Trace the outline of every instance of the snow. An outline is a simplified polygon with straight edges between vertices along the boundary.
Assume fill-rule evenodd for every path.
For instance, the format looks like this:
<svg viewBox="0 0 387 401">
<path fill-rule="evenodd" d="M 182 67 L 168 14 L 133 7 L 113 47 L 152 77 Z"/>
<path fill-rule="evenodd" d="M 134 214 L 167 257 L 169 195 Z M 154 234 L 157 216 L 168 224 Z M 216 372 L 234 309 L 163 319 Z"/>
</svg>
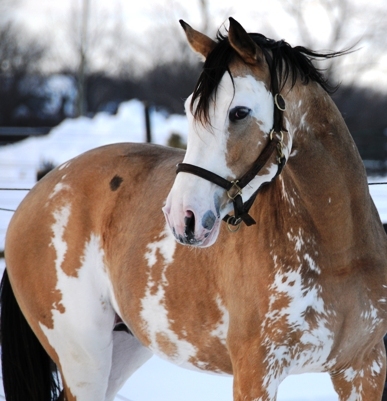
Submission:
<svg viewBox="0 0 387 401">
<path fill-rule="evenodd" d="M 66 120 L 46 136 L 30 138 L 21 142 L 0 148 L 0 188 L 31 188 L 36 180 L 36 172 L 43 162 L 52 162 L 57 165 L 89 149 L 115 142 L 143 142 L 145 138 L 144 107 L 141 102 L 134 100 L 121 104 L 116 115 L 110 115 L 106 113 L 99 113 L 93 119 L 85 118 Z M 232 378 L 205 374 L 182 369 L 154 356 L 127 381 L 115 400 L 148 401 L 199 401 L 232 401 Z M 278 401 L 337 401 L 338 397 L 334 391 L 328 374 L 312 373 L 288 377 L 279 388 Z M 153 110 L 151 117 L 152 134 L 154 143 L 166 145 L 171 133 L 178 133 L 185 141 L 188 130 L 188 125 L 185 117 L 176 115 L 168 116 Z M 387 222 L 387 185 L 375 185 L 369 187 L 383 222 Z M 0 191 L 0 208 L 14 210 L 26 194 L 26 191 Z M 5 232 L 13 212 L 0 210 L 0 250 L 4 249 Z M 374 178 L 369 181 L 387 181 L 382 178 Z M 0 260 L 0 270 L 4 269 L 4 260 Z M 0 399 L 2 394 L 0 389 Z"/>
</svg>

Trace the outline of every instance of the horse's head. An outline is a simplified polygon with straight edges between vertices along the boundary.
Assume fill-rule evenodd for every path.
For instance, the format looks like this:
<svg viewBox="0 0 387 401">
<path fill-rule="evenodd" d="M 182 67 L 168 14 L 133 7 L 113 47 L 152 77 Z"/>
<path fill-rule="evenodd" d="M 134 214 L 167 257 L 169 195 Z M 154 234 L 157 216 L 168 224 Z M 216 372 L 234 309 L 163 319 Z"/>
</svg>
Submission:
<svg viewBox="0 0 387 401">
<path fill-rule="evenodd" d="M 278 173 L 287 157 L 290 144 L 289 136 L 283 141 L 283 112 L 285 107 L 284 100 L 279 93 L 277 74 L 270 74 L 270 51 L 263 51 L 251 34 L 247 34 L 238 22 L 230 18 L 229 38 L 222 37 L 216 42 L 191 28 L 188 24 L 181 22 L 191 47 L 206 59 L 204 67 L 194 92 L 187 100 L 185 106 L 189 124 L 187 151 L 183 163 L 178 166 L 178 174 L 163 209 L 167 221 L 177 240 L 181 243 L 203 247 L 212 245 L 216 241 L 222 219 L 235 208 L 234 217 L 229 218 L 229 224 L 238 224 L 243 220 L 248 225 L 254 222 L 247 212 L 259 187 L 264 183 L 270 182 Z M 258 41 L 270 41 L 261 35 L 255 35 Z"/>
</svg>

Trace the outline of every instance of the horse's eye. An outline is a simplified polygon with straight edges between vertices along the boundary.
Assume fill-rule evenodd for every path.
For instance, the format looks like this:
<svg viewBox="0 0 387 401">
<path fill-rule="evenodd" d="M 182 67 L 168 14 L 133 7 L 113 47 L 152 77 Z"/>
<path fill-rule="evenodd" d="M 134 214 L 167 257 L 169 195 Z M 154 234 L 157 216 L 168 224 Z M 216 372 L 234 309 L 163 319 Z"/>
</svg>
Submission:
<svg viewBox="0 0 387 401">
<path fill-rule="evenodd" d="M 249 108 L 241 106 L 237 106 L 230 110 L 229 115 L 229 117 L 230 121 L 234 122 L 245 118 L 250 114 L 251 110 Z"/>
</svg>

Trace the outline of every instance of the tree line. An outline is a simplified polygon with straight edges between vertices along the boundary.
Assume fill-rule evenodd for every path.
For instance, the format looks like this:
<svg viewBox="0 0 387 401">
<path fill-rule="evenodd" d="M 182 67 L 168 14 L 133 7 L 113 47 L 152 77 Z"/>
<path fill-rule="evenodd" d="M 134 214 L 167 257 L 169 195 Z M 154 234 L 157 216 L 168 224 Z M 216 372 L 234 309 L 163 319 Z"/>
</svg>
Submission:
<svg viewBox="0 0 387 401">
<path fill-rule="evenodd" d="M 51 71 L 41 67 L 47 60 L 51 49 L 34 38 L 28 39 L 22 28 L 11 20 L 0 20 L 0 125 L 5 127 L 16 126 L 22 127 L 55 126 L 64 119 L 84 115 L 92 116 L 99 111 L 115 112 L 121 102 L 136 98 L 168 113 L 183 113 L 183 102 L 192 91 L 202 66 L 191 53 L 180 31 L 180 26 L 174 21 L 154 29 L 148 50 L 153 56 L 143 53 L 141 60 L 151 60 L 146 64 L 133 61 L 134 57 L 121 54 L 129 41 L 135 52 L 140 53 L 140 47 L 136 48 L 135 41 L 129 38 L 120 25 L 93 31 L 91 21 L 86 17 L 90 7 L 89 0 L 84 0 L 83 9 L 77 14 L 74 9 L 69 37 L 72 46 L 74 63 L 63 63 Z M 387 169 L 387 112 L 387 91 L 358 85 L 356 78 L 340 85 L 333 98 L 342 114 L 358 146 L 369 172 L 384 173 Z M 349 15 L 349 0 L 319 0 L 330 14 L 330 48 L 339 49 L 350 46 L 342 40 L 345 36 L 345 27 L 353 16 Z M 278 0 L 284 4 L 284 8 L 297 23 L 300 33 L 300 41 L 313 48 L 312 35 L 305 16 L 294 4 L 304 3 L 306 13 L 308 0 L 295 2 Z M 341 59 L 335 59 L 325 68 L 330 79 L 337 82 L 340 78 L 338 71 L 349 70 Z M 211 23 L 207 0 L 199 0 L 203 22 L 202 32 L 210 30 Z M 353 76 L 361 75 L 366 69 L 362 63 Z M 93 65 L 93 60 L 109 60 L 102 66 Z M 103 58 L 95 49 L 105 52 Z M 5 0 L 0 0 L 0 6 Z"/>
</svg>

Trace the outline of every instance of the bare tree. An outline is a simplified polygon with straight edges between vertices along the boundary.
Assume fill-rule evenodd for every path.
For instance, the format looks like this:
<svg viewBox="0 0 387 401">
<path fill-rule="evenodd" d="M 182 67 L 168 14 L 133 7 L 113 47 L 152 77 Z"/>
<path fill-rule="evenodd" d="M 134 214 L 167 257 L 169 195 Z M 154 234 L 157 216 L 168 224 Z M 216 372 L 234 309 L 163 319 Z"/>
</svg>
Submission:
<svg viewBox="0 0 387 401">
<path fill-rule="evenodd" d="M 328 77 L 336 81 L 345 75 L 347 83 L 357 78 L 377 62 L 380 52 L 376 51 L 378 46 L 386 46 L 387 28 L 385 23 L 387 15 L 386 8 L 379 7 L 368 2 L 366 7 L 358 2 L 350 0 L 278 0 L 284 10 L 293 22 L 293 30 L 296 34 L 297 43 L 313 49 L 331 51 L 350 49 L 355 50 L 352 54 L 343 58 L 334 58 L 325 63 L 324 67 Z M 319 16 L 318 21 L 319 27 L 316 27 L 316 18 L 311 18 L 312 11 Z"/>
<path fill-rule="evenodd" d="M 6 15 L 6 13 L 15 8 L 15 6 L 21 1 L 17 0 L 0 0 L 0 16 L 2 20 Z"/>
<path fill-rule="evenodd" d="M 76 115 L 86 115 L 88 108 L 87 102 L 88 82 L 88 78 L 91 74 L 116 75 L 121 73 L 124 64 L 129 64 L 127 58 L 123 56 L 124 51 L 127 47 L 127 43 L 132 43 L 130 36 L 127 34 L 123 26 L 122 15 L 118 3 L 116 9 L 110 7 L 111 13 L 106 9 L 101 8 L 99 3 L 94 0 L 74 0 L 73 4 L 67 24 L 68 27 L 66 36 L 64 39 L 67 43 L 67 52 L 63 52 L 70 55 L 68 59 L 75 60 L 75 64 L 70 62 L 67 67 L 70 71 L 75 69 L 75 73 L 77 84 L 77 107 Z M 65 64 L 66 60 L 61 60 Z"/>
<path fill-rule="evenodd" d="M 22 28 L 11 22 L 8 21 L 0 25 L 0 124 L 5 125 L 11 125 L 15 114 L 16 110 L 30 101 L 33 92 L 39 84 L 38 66 L 43 58 L 46 50 L 45 46 L 36 42 L 31 39 L 26 39 L 26 35 Z"/>
<path fill-rule="evenodd" d="M 209 32 L 210 20 L 209 5 L 208 0 L 199 0 L 199 5 L 201 14 L 202 22 L 202 27 L 201 31 L 204 33 L 208 34 Z"/>
<path fill-rule="evenodd" d="M 78 46 L 79 60 L 78 72 L 77 89 L 77 102 L 76 106 L 78 115 L 85 115 L 87 110 L 86 97 L 86 78 L 88 57 L 89 35 L 88 29 L 89 21 L 90 0 L 83 0 L 81 19 L 80 17 L 81 24 L 80 29 L 80 38 Z"/>
</svg>

